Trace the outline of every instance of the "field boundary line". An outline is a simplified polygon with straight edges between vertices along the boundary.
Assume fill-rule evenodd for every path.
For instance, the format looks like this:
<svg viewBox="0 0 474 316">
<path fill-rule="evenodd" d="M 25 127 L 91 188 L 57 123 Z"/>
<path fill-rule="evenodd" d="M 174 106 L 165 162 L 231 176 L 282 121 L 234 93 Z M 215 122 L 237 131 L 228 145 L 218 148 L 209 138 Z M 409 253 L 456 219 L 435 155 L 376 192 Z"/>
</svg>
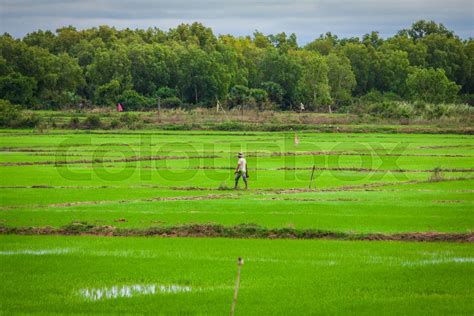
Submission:
<svg viewBox="0 0 474 316">
<path fill-rule="evenodd" d="M 190 196 L 168 197 L 157 197 L 136 199 L 122 200 L 103 200 L 91 201 L 69 202 L 47 204 L 41 205 L 42 204 L 30 205 L 20 205 L 0 207 L 0 210 L 4 211 L 9 210 L 28 207 L 31 208 L 37 208 L 60 207 L 68 207 L 88 205 L 115 204 L 135 203 L 140 202 L 147 202 L 170 201 L 192 201 L 201 200 L 224 199 L 238 199 L 239 196 L 235 194 L 209 194 L 202 196 Z"/>
<path fill-rule="evenodd" d="M 0 226 L 0 235 L 14 234 L 19 235 L 62 235 L 81 236 L 85 235 L 119 237 L 184 237 L 207 238 L 230 238 L 253 239 L 323 239 L 344 240 L 377 241 L 422 242 L 461 242 L 474 243 L 474 232 L 459 233 L 445 232 L 404 232 L 388 234 L 380 233 L 363 233 L 330 231 L 315 229 L 273 228 L 268 228 L 253 224 L 243 224 L 231 226 L 208 224 L 189 224 L 174 226 L 157 226 L 144 229 L 132 228 L 121 228 L 113 226 L 97 226 L 83 222 L 74 222 L 68 225 L 56 228 L 48 226 L 44 227 L 12 227 Z"/>
<path fill-rule="evenodd" d="M 190 159 L 213 158 L 224 158 L 220 156 L 211 155 L 207 156 L 197 155 L 195 156 L 159 156 L 137 157 L 132 157 L 120 159 L 103 159 L 89 160 L 91 159 L 65 161 L 67 160 L 53 161 L 27 162 L 6 162 L 0 163 L 0 166 L 14 166 L 37 165 L 61 165 L 99 163 L 127 162 L 145 161 L 164 160 L 179 160 Z"/>
</svg>

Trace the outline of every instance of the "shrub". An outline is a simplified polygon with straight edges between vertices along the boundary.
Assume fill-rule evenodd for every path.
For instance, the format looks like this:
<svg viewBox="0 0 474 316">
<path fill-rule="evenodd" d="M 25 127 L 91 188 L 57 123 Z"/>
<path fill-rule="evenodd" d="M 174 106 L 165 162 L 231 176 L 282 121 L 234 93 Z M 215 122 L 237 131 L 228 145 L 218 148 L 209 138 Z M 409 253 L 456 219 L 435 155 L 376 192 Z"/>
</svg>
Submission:
<svg viewBox="0 0 474 316">
<path fill-rule="evenodd" d="M 474 107 L 470 106 L 466 104 L 447 104 L 446 107 L 446 115 L 450 117 L 460 117 L 466 119 L 472 117 L 474 114 Z"/>
<path fill-rule="evenodd" d="M 440 119 L 443 117 L 455 117 L 465 119 L 471 119 L 474 114 L 474 108 L 468 105 L 462 104 L 427 104 L 425 107 L 424 115 L 427 119 L 431 120 L 435 120 Z"/>
<path fill-rule="evenodd" d="M 397 101 L 402 102 L 403 100 L 403 98 L 399 95 L 393 92 L 392 92 L 388 91 L 390 92 L 385 92 L 383 95 L 383 99 L 387 101 Z"/>
<path fill-rule="evenodd" d="M 275 103 L 276 104 L 281 104 L 283 100 L 284 93 L 284 89 L 281 86 L 281 85 L 275 82 L 270 81 L 268 82 L 263 82 L 261 85 L 262 89 L 266 91 L 271 102 Z"/>
<path fill-rule="evenodd" d="M 467 104 L 473 106 L 474 106 L 474 94 L 463 94 L 458 97 L 458 101 L 461 103 Z"/>
<path fill-rule="evenodd" d="M 229 102 L 231 106 L 237 106 L 245 104 L 248 100 L 250 96 L 249 89 L 245 86 L 239 85 L 235 85 L 230 89 L 229 94 Z"/>
<path fill-rule="evenodd" d="M 96 104 L 107 105 L 112 105 L 116 103 L 120 92 L 120 82 L 115 79 L 110 81 L 110 82 L 98 87 L 95 91 L 94 95 L 94 99 L 96 103 Z"/>
<path fill-rule="evenodd" d="M 177 108 L 181 106 L 182 104 L 182 102 L 178 97 L 174 96 L 172 97 L 168 97 L 161 100 L 161 106 L 164 108 Z"/>
<path fill-rule="evenodd" d="M 250 95 L 260 107 L 268 100 L 268 92 L 262 89 L 250 89 L 249 91 Z"/>
<path fill-rule="evenodd" d="M 245 126 L 239 122 L 231 121 L 227 121 L 225 122 L 220 124 L 216 126 L 217 131 L 218 130 L 231 131 L 240 131 L 245 130 Z"/>
<path fill-rule="evenodd" d="M 33 99 L 34 90 L 36 89 L 37 83 L 34 78 L 24 76 L 19 73 L 15 73 L 10 75 L 0 77 L 0 95 L 2 98 L 14 103 L 26 105 Z"/>
<path fill-rule="evenodd" d="M 123 92 L 123 93 L 119 98 L 119 102 L 124 106 L 125 110 L 137 110 L 148 109 L 154 106 L 155 102 L 152 98 L 145 97 L 134 90 L 127 90 Z"/>
<path fill-rule="evenodd" d="M 387 92 L 383 93 L 377 90 L 371 90 L 371 91 L 364 95 L 358 99 L 364 103 L 377 103 L 385 101 L 403 101 L 403 99 L 397 94 L 393 92 Z"/>
<path fill-rule="evenodd" d="M 120 116 L 120 122 L 127 126 L 132 125 L 134 121 L 138 120 L 138 115 L 135 114 L 125 113 L 124 114 Z"/>
<path fill-rule="evenodd" d="M 427 119 L 431 120 L 435 120 L 439 119 L 447 113 L 446 109 L 443 105 L 427 104 L 425 107 L 425 111 L 424 115 Z"/>
<path fill-rule="evenodd" d="M 110 121 L 109 128 L 114 129 L 116 129 L 122 127 L 122 124 L 120 120 L 116 118 L 114 118 Z"/>
<path fill-rule="evenodd" d="M 21 128 L 21 127 L 32 128 L 38 126 L 41 122 L 40 117 L 33 113 L 26 113 L 21 107 L 16 105 L 12 105 L 9 101 L 0 99 L 0 127 Z"/>
<path fill-rule="evenodd" d="M 28 114 L 23 114 L 22 119 L 21 117 L 20 123 L 17 127 L 21 127 L 32 128 L 40 126 L 42 121 L 40 117 L 34 113 L 26 113 Z"/>
<path fill-rule="evenodd" d="M 377 90 L 371 90 L 371 91 L 364 95 L 359 98 L 363 103 L 371 103 L 382 102 L 383 100 L 383 96 L 381 92 Z"/>
<path fill-rule="evenodd" d="M 120 120 L 120 122 L 128 128 L 131 129 L 137 129 L 143 126 L 143 122 L 139 115 L 135 114 L 126 113 L 123 115 L 121 115 Z"/>
<path fill-rule="evenodd" d="M 161 87 L 153 94 L 154 98 L 158 98 L 159 97 L 163 99 L 174 97 L 178 96 L 176 90 L 168 87 Z"/>
<path fill-rule="evenodd" d="M 414 111 L 413 106 L 407 103 L 402 102 L 385 101 L 381 102 L 373 103 L 367 105 L 367 113 L 378 116 L 383 118 L 400 119 L 407 119 L 413 117 Z"/>
<path fill-rule="evenodd" d="M 55 120 L 54 116 L 50 116 L 48 119 L 47 124 L 49 126 L 52 128 L 56 128 L 57 126 L 56 120 Z"/>
<path fill-rule="evenodd" d="M 414 111 L 413 107 L 409 104 L 404 102 L 399 102 L 395 103 L 397 104 L 396 112 L 394 113 L 393 114 L 394 118 L 404 119 L 408 119 L 412 117 L 413 117 Z"/>
<path fill-rule="evenodd" d="M 80 122 L 78 117 L 71 117 L 71 118 L 68 125 L 70 129 L 71 128 L 74 129 L 78 129 L 80 126 Z"/>
<path fill-rule="evenodd" d="M 88 115 L 84 121 L 83 123 L 83 127 L 86 129 L 98 129 L 102 127 L 102 123 L 100 117 L 96 115 Z"/>
<path fill-rule="evenodd" d="M 1 99 L 0 100 L 0 126 L 3 127 L 10 127 L 20 120 L 22 114 L 21 112 L 21 108 L 18 106 L 12 105 L 9 101 Z"/>
<path fill-rule="evenodd" d="M 415 67 L 410 75 L 409 74 L 406 82 L 408 93 L 413 100 L 419 100 L 432 103 L 454 102 L 461 87 L 454 82 L 449 80 L 443 69 L 436 69 L 430 68 L 428 69 Z"/>
</svg>

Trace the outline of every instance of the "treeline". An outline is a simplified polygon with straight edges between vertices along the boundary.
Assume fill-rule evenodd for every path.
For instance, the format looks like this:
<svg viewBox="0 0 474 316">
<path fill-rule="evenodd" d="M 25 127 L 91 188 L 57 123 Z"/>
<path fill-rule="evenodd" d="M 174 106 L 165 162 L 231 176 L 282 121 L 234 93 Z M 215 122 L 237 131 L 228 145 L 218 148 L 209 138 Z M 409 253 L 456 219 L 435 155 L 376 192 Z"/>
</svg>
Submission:
<svg viewBox="0 0 474 316">
<path fill-rule="evenodd" d="M 474 93 L 474 41 L 461 39 L 441 24 L 430 21 L 418 21 L 408 29 L 402 30 L 392 37 L 383 40 L 376 31 L 359 38 L 340 38 L 330 33 L 321 36 L 303 47 L 298 47 L 296 35 L 281 33 L 269 36 L 256 31 L 253 36 L 237 37 L 229 35 L 214 36 L 212 30 L 199 23 L 183 24 L 166 32 L 156 28 L 129 30 L 119 30 L 106 26 L 79 31 L 71 26 L 59 29 L 55 32 L 38 30 L 18 40 L 5 33 L 0 38 L 0 99 L 35 109 L 57 109 L 67 107 L 98 106 L 112 106 L 120 102 L 129 110 L 156 108 L 159 98 L 161 107 L 215 106 L 217 102 L 230 108 L 240 105 L 262 109 L 289 109 L 304 104 L 307 110 L 334 111 L 357 107 L 364 100 L 393 100 L 420 101 L 433 104 L 463 102 Z"/>
</svg>

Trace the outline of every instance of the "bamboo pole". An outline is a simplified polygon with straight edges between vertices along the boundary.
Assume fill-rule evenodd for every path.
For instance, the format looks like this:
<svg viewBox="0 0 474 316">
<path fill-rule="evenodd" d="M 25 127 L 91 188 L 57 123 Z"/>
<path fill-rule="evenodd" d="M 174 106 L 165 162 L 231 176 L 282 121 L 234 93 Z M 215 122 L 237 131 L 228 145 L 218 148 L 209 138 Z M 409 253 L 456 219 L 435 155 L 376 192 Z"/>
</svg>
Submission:
<svg viewBox="0 0 474 316">
<path fill-rule="evenodd" d="M 230 316 L 234 316 L 236 303 L 237 303 L 238 293 L 240 282 L 241 270 L 243 263 L 243 259 L 240 257 L 239 257 L 237 262 L 238 266 L 237 278 L 235 286 L 234 293 L 233 301 L 231 309 Z"/>
</svg>

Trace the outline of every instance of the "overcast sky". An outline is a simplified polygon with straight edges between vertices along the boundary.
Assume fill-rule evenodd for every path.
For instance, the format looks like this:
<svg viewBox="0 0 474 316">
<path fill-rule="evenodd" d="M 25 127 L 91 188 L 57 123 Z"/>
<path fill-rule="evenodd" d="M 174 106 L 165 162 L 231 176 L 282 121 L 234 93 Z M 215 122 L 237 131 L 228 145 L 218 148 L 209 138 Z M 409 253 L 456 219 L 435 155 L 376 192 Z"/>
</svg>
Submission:
<svg viewBox="0 0 474 316">
<path fill-rule="evenodd" d="M 21 37 L 30 32 L 40 29 L 54 30 L 63 26 L 72 25 L 80 29 L 92 27 L 105 24 L 119 28 L 146 28 L 155 26 L 165 30 L 176 26 L 181 23 L 190 23 L 198 21 L 212 28 L 215 34 L 249 35 L 258 30 L 266 34 L 279 32 L 296 33 L 300 44 L 307 43 L 321 34 L 330 31 L 341 37 L 361 36 L 376 29 L 384 37 L 392 36 L 397 30 L 408 27 L 416 20 L 427 19 L 442 23 L 463 38 L 474 37 L 474 0 L 258 0 L 254 1 L 242 0 L 103 0 L 0 0 L 0 33 L 8 32 L 16 37 Z"/>
</svg>

